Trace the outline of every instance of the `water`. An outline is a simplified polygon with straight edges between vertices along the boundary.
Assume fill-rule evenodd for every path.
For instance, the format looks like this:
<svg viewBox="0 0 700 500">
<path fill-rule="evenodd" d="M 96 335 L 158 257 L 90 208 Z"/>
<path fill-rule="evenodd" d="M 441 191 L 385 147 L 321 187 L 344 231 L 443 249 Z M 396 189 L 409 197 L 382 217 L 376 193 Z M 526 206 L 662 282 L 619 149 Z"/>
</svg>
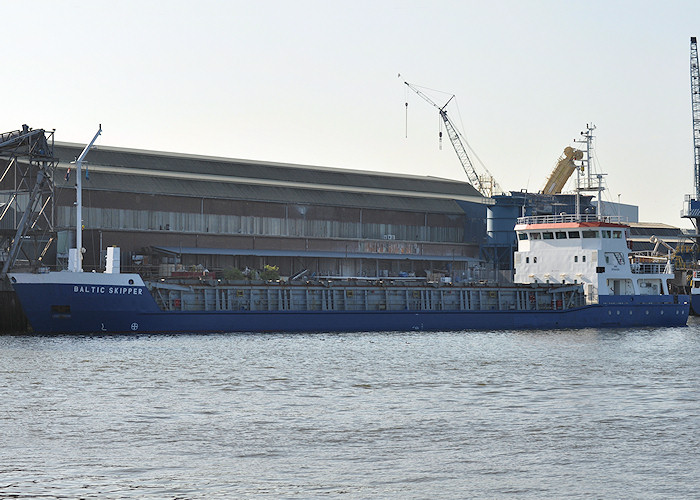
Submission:
<svg viewBox="0 0 700 500">
<path fill-rule="evenodd" d="M 402 333 L 314 334 L 304 335 L 0 336 L 0 497 L 5 498 L 470 498 L 698 498 L 700 491 L 700 323 L 692 319 L 688 328 L 536 332 Z"/>
</svg>

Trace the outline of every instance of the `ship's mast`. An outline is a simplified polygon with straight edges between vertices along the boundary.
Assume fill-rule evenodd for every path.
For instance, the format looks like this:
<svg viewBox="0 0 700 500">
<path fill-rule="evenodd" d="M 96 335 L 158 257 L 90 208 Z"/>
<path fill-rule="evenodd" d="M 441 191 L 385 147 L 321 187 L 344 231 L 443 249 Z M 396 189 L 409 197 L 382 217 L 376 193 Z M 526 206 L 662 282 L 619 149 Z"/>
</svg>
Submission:
<svg viewBox="0 0 700 500">
<path fill-rule="evenodd" d="M 597 215 L 599 218 L 602 214 L 602 192 L 604 188 L 602 185 L 602 178 L 604 174 L 594 174 L 593 169 L 593 143 L 594 137 L 593 132 L 596 128 L 594 124 L 587 124 L 587 130 L 581 132 L 582 140 L 574 140 L 574 143 L 585 144 L 585 155 L 582 161 L 581 168 L 577 169 L 576 190 L 576 218 L 580 221 L 580 192 L 598 192 Z M 583 179 L 580 174 L 581 169 L 585 172 Z"/>
<path fill-rule="evenodd" d="M 82 172 L 81 174 L 82 163 L 85 157 L 101 133 L 101 123 L 97 132 L 90 143 L 85 148 L 75 162 L 76 166 L 76 246 L 77 254 L 75 264 L 75 268 L 70 270 L 77 272 L 82 272 L 83 270 L 82 264 L 83 260 L 82 231 L 83 227 L 82 222 Z"/>
</svg>

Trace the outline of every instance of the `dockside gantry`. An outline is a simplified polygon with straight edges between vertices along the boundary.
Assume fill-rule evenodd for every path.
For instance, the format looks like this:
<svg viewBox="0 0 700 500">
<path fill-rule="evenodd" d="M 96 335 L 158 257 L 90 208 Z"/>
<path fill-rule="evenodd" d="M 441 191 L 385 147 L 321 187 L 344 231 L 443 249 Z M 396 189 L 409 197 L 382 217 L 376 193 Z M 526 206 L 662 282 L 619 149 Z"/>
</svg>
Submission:
<svg viewBox="0 0 700 500">
<path fill-rule="evenodd" d="M 13 267 L 21 253 L 32 267 L 38 267 L 55 237 L 54 226 L 53 200 L 54 192 L 53 176 L 58 160 L 53 153 L 54 132 L 31 128 L 23 124 L 22 129 L 0 134 L 0 262 L 2 262 L 2 277 Z"/>
<path fill-rule="evenodd" d="M 693 195 L 686 195 L 684 208 L 681 214 L 682 217 L 691 219 L 695 227 L 696 233 L 696 240 L 700 239 L 700 68 L 698 62 L 698 53 L 696 37 L 690 37 L 690 65 L 691 87 L 692 120 L 693 134 L 694 168 L 694 191 Z"/>
</svg>

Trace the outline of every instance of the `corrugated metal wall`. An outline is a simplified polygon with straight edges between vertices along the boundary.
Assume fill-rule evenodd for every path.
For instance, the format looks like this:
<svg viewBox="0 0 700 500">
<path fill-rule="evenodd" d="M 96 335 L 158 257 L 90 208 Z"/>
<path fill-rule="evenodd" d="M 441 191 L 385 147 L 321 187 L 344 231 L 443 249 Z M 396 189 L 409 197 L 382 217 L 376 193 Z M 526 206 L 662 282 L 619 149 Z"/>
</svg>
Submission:
<svg viewBox="0 0 700 500">
<path fill-rule="evenodd" d="M 338 220 L 309 220 L 294 218 L 187 213 L 141 210 L 94 208 L 83 208 L 83 220 L 86 228 L 97 228 L 105 230 L 169 230 L 174 232 L 191 233 L 229 234 L 302 237 L 319 238 L 383 239 L 428 242 L 462 243 L 464 236 L 464 226 L 457 221 L 458 226 L 414 225 L 359 222 L 345 222 Z M 57 210 L 57 226 L 70 227 L 75 217 L 75 207 L 59 206 Z"/>
</svg>

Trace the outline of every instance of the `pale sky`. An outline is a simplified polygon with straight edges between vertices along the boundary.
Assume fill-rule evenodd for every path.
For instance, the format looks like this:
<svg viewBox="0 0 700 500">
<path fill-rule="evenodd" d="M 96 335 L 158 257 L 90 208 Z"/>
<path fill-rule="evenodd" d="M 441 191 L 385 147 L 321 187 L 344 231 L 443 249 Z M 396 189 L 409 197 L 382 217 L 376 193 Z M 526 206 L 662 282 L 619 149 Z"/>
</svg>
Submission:
<svg viewBox="0 0 700 500">
<path fill-rule="evenodd" d="M 689 57 L 689 36 L 700 36 L 700 1 L 683 1 L 420 1 L 217 1 L 37 0 L 3 3 L 2 132 L 16 130 L 24 123 L 34 128 L 56 129 L 56 140 L 88 143 L 101 122 L 104 133 L 97 142 L 102 145 L 345 168 L 467 179 L 447 137 L 438 150 L 438 112 L 414 94 L 407 94 L 403 80 L 456 95 L 458 106 L 449 112 L 475 152 L 505 190 L 540 190 L 561 153 L 590 122 L 596 124 L 596 162 L 607 175 L 608 199 L 640 206 L 640 220 L 692 227 L 680 214 L 684 195 L 694 192 Z M 405 102 L 409 98 L 407 138 Z"/>
</svg>

